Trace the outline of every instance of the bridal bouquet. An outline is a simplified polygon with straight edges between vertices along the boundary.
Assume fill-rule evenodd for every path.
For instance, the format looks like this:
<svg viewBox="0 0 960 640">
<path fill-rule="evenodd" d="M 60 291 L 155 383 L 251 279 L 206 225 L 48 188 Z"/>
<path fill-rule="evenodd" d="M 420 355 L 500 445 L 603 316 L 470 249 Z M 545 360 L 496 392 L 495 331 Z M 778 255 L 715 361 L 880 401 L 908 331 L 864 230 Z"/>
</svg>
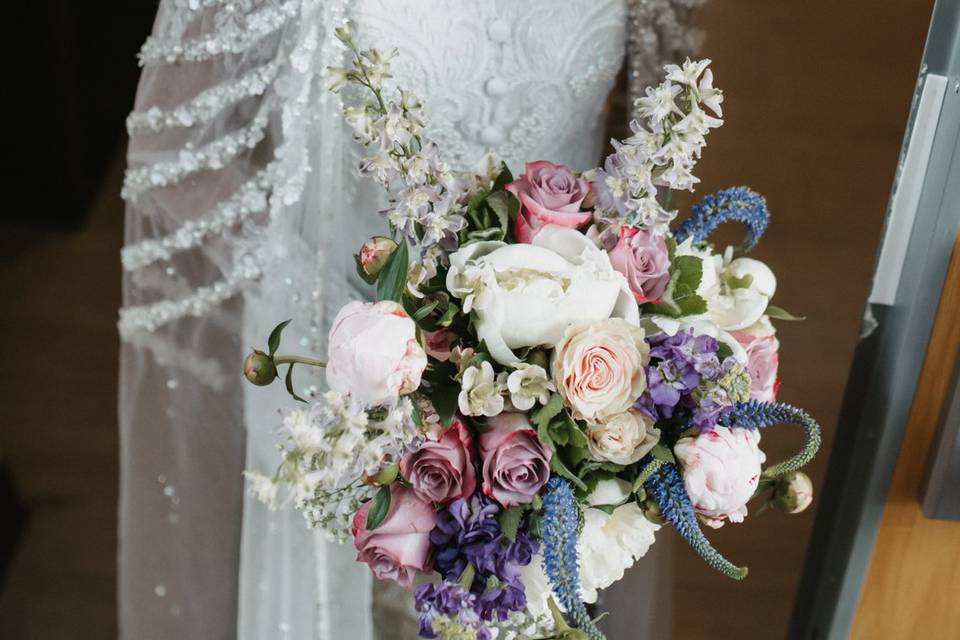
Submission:
<svg viewBox="0 0 960 640">
<path fill-rule="evenodd" d="M 353 54 L 351 66 L 330 69 L 333 90 L 344 90 L 346 120 L 368 152 L 359 169 L 388 189 L 390 234 L 368 240 L 355 256 L 360 276 L 375 287 L 376 301 L 351 301 L 335 317 L 329 335 L 327 360 L 277 355 L 285 322 L 270 335 L 267 350 L 250 354 L 244 372 L 253 383 L 270 384 L 285 363 L 287 390 L 305 404 L 284 416 L 283 462 L 272 477 L 251 473 L 253 488 L 266 502 L 277 502 L 281 485 L 310 523 L 353 545 L 375 575 L 412 588 L 423 638 L 603 638 L 587 606 L 646 552 L 663 526 L 670 525 L 711 567 L 735 579 L 747 574 L 712 548 L 701 528 L 743 522 L 752 498 L 794 514 L 812 500 L 810 480 L 798 470 L 812 458 L 820 442 L 817 424 L 802 410 L 777 402 L 778 342 L 772 320 L 796 319 L 771 303 L 777 281 L 766 264 L 746 256 L 768 225 L 764 199 L 742 187 L 705 197 L 678 226 L 669 203 L 672 190 L 691 190 L 698 180 L 691 172 L 711 129 L 720 126 L 722 93 L 714 87 L 708 60 L 667 66 L 663 82 L 637 101 L 631 138 L 615 142 L 602 167 L 582 174 L 545 160 L 528 163 L 519 177 L 491 159 L 474 174 L 452 171 L 427 133 L 420 101 L 408 90 L 389 95 L 384 87 L 392 54 L 357 48 L 346 26 L 336 33 Z M 764 468 L 760 429 L 784 422 L 801 426 L 806 440 L 795 458 Z M 291 378 L 297 364 L 325 366 L 328 391 L 297 396 Z M 707 241 L 712 229 L 730 219 L 746 226 L 746 240 L 737 248 L 718 249 Z"/>
</svg>

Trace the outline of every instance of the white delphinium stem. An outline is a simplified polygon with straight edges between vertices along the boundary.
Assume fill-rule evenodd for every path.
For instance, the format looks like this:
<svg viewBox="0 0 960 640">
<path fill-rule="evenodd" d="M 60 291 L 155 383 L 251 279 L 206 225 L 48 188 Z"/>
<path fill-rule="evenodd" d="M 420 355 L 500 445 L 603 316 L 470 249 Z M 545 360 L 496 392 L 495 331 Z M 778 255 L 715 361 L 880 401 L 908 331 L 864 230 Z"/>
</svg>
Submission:
<svg viewBox="0 0 960 640">
<path fill-rule="evenodd" d="M 722 92 L 713 87 L 713 76 L 708 66 L 711 60 L 693 61 L 687 59 L 683 65 L 669 65 L 665 67 L 665 79 L 659 86 L 647 88 L 645 97 L 638 98 L 634 104 L 636 117 L 630 124 L 633 135 L 622 141 L 612 141 L 616 153 L 609 155 L 602 168 L 587 173 L 598 199 L 598 219 L 614 226 L 625 224 L 648 229 L 656 233 L 666 233 L 669 224 L 676 216 L 676 210 L 671 210 L 658 199 L 658 186 L 675 190 L 692 190 L 699 181 L 693 174 L 694 167 L 701 154 L 709 130 L 722 125 Z M 714 115 L 707 113 L 703 107 L 709 109 Z"/>
</svg>

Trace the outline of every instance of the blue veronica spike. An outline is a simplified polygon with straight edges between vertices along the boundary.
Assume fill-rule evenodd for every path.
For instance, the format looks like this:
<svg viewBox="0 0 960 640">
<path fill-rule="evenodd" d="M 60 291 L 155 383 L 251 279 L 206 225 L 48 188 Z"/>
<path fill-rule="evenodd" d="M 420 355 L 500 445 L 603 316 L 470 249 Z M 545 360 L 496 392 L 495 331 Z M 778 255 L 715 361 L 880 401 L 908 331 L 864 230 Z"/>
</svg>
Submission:
<svg viewBox="0 0 960 640">
<path fill-rule="evenodd" d="M 695 242 L 703 242 L 716 227 L 722 223 L 731 220 L 739 221 L 746 226 L 746 236 L 736 254 L 743 255 L 750 251 L 757 243 L 769 224 L 769 212 L 764 198 L 746 187 L 733 187 L 709 195 L 692 208 L 692 213 L 678 228 L 674 235 L 677 242 L 681 243 L 691 236 Z"/>
<path fill-rule="evenodd" d="M 657 502 L 665 519 L 672 524 L 679 534 L 698 554 L 709 566 L 734 579 L 741 580 L 747 576 L 748 568 L 735 566 L 714 549 L 701 530 L 692 504 L 684 486 L 682 475 L 674 464 L 664 463 L 646 482 L 644 486 Z"/>
<path fill-rule="evenodd" d="M 579 521 L 579 511 L 569 482 L 558 476 L 554 476 L 547 482 L 547 492 L 543 501 L 542 535 L 544 567 L 554 593 L 576 626 L 592 640 L 605 640 L 604 636 L 592 621 L 580 595 L 580 586 L 578 556 L 576 546 Z"/>
<path fill-rule="evenodd" d="M 751 429 L 759 429 L 779 424 L 795 424 L 801 426 L 804 431 L 804 443 L 800 452 L 788 460 L 767 468 L 764 472 L 765 477 L 776 478 L 800 469 L 814 457 L 821 443 L 820 426 L 807 412 L 792 405 L 784 403 L 768 403 L 751 400 L 746 402 L 739 402 L 734 405 L 733 411 L 721 417 L 717 423 L 727 428 L 733 426 Z"/>
</svg>

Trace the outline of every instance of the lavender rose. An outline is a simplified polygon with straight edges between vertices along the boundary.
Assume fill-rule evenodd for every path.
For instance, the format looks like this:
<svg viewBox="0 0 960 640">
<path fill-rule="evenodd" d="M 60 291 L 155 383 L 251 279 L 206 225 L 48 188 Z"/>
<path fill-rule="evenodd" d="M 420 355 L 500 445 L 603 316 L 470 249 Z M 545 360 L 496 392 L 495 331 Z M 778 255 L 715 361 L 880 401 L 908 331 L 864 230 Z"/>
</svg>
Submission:
<svg viewBox="0 0 960 640">
<path fill-rule="evenodd" d="M 657 303 L 661 301 L 670 279 L 669 271 L 670 263 L 669 255 L 664 239 L 645 230 L 625 226 L 621 228 L 619 240 L 609 254 L 614 269 L 623 274 L 638 303 L 652 302 Z"/>
<path fill-rule="evenodd" d="M 505 507 L 529 503 L 549 479 L 549 463 L 553 452 L 543 446 L 525 413 L 503 413 L 487 421 L 487 428 L 480 436 L 480 450 L 482 461 L 483 494 L 492 497 Z"/>
<path fill-rule="evenodd" d="M 556 165 L 547 161 L 539 161 L 526 164 L 524 175 L 507 184 L 505 188 L 517 197 L 521 205 L 514 229 L 517 240 L 522 243 L 530 243 L 539 230 L 547 224 L 554 224 L 562 227 L 575 228 L 587 223 L 592 218 L 592 213 L 581 211 L 580 206 L 590 189 L 588 181 L 577 178 L 565 165 Z"/>
<path fill-rule="evenodd" d="M 694 437 L 682 437 L 674 447 L 674 452 L 682 468 L 685 487 L 697 511 L 709 526 L 719 528 L 728 520 L 732 522 L 742 522 L 747 513 L 747 503 L 757 488 L 765 455 L 759 448 L 760 433 L 754 429 L 720 427 L 714 430 L 705 431 Z"/>
<path fill-rule="evenodd" d="M 425 501 L 447 503 L 458 498 L 473 494 L 476 488 L 476 474 L 473 463 L 473 445 L 470 432 L 460 420 L 456 419 L 437 441 L 425 441 L 418 450 L 405 453 L 400 462 L 400 473 L 411 485 L 418 497 Z"/>
<path fill-rule="evenodd" d="M 420 500 L 412 490 L 395 483 L 391 485 L 391 502 L 388 514 L 375 530 L 368 530 L 366 526 L 367 514 L 373 501 L 366 502 L 355 515 L 352 530 L 355 546 L 358 552 L 357 560 L 368 564 L 375 577 L 394 580 L 407 588 L 411 587 L 414 575 L 419 572 L 430 571 L 430 555 L 431 549 L 430 534 L 436 524 L 436 513 L 432 504 Z"/>
</svg>

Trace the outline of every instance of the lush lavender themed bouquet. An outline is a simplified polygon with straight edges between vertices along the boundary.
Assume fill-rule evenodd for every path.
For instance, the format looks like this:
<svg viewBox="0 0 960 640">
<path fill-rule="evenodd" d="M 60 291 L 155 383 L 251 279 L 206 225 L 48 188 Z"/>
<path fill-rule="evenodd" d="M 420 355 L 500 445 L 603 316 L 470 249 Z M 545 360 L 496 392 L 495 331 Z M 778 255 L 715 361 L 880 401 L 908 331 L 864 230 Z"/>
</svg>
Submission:
<svg viewBox="0 0 960 640">
<path fill-rule="evenodd" d="M 714 87 L 708 60 L 667 66 L 664 81 L 636 103 L 632 133 L 598 169 L 579 175 L 546 160 L 528 163 L 519 177 L 492 159 L 471 175 L 452 171 L 429 136 L 419 99 L 409 91 L 387 92 L 391 54 L 356 48 L 348 26 L 336 35 L 353 54 L 351 66 L 330 69 L 333 90 L 345 89 L 345 117 L 369 153 L 359 169 L 387 189 L 389 235 L 368 240 L 356 256 L 358 272 L 375 288 L 376 302 L 355 301 L 342 308 L 332 325 L 326 362 L 278 353 L 284 322 L 245 363 L 245 376 L 257 385 L 273 383 L 284 364 L 288 391 L 304 403 L 283 418 L 283 460 L 274 476 L 248 474 L 260 498 L 276 504 L 281 487 L 311 525 L 353 545 L 378 579 L 392 579 L 412 589 L 423 638 L 604 638 L 586 607 L 644 554 L 668 524 L 712 567 L 737 580 L 748 574 L 714 550 L 701 528 L 743 522 L 751 499 L 793 514 L 810 504 L 813 489 L 801 469 L 819 448 L 819 427 L 804 411 L 776 401 L 778 345 L 772 320 L 794 319 L 772 303 L 777 281 L 767 265 L 746 256 L 768 226 L 765 200 L 744 187 L 708 195 L 678 226 L 669 203 L 672 190 L 691 190 L 698 181 L 692 172 L 710 130 L 720 126 L 722 93 Z M 763 427 L 790 423 L 804 431 L 802 451 L 789 460 L 768 467 L 759 443 Z M 296 396 L 292 380 L 293 365 L 325 366 L 329 391 Z M 744 224 L 747 238 L 738 248 L 716 249 L 707 239 L 717 225 L 730 219 Z"/>
</svg>

